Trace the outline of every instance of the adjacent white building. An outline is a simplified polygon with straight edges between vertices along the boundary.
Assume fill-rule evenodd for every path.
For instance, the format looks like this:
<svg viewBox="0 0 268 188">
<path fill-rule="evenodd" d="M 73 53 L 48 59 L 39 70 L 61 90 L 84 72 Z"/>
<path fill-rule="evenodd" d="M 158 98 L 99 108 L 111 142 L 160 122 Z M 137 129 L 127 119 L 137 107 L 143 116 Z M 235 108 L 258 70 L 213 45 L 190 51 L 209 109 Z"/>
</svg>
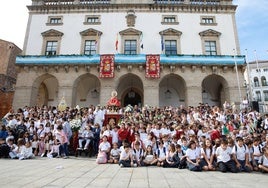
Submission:
<svg viewBox="0 0 268 188">
<path fill-rule="evenodd" d="M 247 89 L 248 97 L 250 101 L 255 101 L 259 103 L 261 112 L 262 111 L 268 111 L 267 104 L 268 106 L 268 61 L 260 61 L 256 60 L 256 61 L 249 62 L 247 66 L 247 72 L 245 72 L 246 84 Z"/>
</svg>

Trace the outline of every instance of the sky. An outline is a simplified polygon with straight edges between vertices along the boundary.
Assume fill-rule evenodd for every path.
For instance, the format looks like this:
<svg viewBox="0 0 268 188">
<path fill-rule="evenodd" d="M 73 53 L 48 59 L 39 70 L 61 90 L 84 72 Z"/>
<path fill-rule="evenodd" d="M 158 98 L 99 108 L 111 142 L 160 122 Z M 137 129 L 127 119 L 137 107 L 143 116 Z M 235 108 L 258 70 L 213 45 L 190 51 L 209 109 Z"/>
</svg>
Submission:
<svg viewBox="0 0 268 188">
<path fill-rule="evenodd" d="M 264 60 L 268 60 L 268 0 L 233 0 L 234 4 L 238 5 L 236 16 L 237 26 L 239 38 L 241 54 L 247 56 L 247 61 Z M 12 42 L 22 49 L 27 25 L 28 17 L 28 10 L 25 5 L 31 5 L 31 0 L 2 0 L 0 8 L 0 39 Z"/>
</svg>

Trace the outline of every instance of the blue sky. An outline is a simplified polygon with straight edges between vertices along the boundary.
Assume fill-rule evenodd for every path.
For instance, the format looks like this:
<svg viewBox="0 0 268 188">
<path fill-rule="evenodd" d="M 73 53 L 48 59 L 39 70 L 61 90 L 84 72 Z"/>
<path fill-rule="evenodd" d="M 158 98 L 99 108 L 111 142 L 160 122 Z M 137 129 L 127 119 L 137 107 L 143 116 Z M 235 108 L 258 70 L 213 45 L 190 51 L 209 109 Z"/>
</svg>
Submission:
<svg viewBox="0 0 268 188">
<path fill-rule="evenodd" d="M 238 5 L 236 17 L 238 32 L 240 44 L 241 54 L 247 55 L 245 49 L 247 49 L 248 59 L 250 61 L 255 61 L 255 56 L 259 60 L 268 60 L 268 21 L 268 0 L 234 0 L 234 4 Z M 256 50 L 256 53 L 253 52 Z"/>
<path fill-rule="evenodd" d="M 259 60 L 268 60 L 268 6 L 268 0 L 233 0 L 234 4 L 238 5 L 237 13 L 236 16 L 238 32 L 240 44 L 241 54 L 245 55 L 246 53 L 245 49 L 247 49 L 248 55 L 248 61 L 255 61 L 255 55 L 254 50 L 256 50 L 257 58 Z M 23 44 L 27 23 L 28 15 L 28 11 L 26 5 L 31 5 L 31 0 L 2 0 L 0 8 L 0 39 L 6 40 L 15 43 L 18 47 L 23 48 Z"/>
</svg>

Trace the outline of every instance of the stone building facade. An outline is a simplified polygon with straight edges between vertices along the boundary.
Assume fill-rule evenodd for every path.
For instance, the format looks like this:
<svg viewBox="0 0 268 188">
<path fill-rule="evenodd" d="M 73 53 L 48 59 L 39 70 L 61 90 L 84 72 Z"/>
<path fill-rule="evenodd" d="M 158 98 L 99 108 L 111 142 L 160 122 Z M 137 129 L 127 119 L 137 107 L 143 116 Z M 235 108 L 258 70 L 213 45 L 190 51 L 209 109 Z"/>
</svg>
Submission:
<svg viewBox="0 0 268 188">
<path fill-rule="evenodd" d="M 6 41 L 0 39 L 0 99 L 1 103 L 0 108 L 0 117 L 4 116 L 12 107 L 13 98 L 16 81 L 17 76 L 16 67 L 15 69 L 16 56 L 21 53 L 21 49 L 19 48 L 14 44 L 10 42 Z"/>
<path fill-rule="evenodd" d="M 69 106 L 84 106 L 101 104 L 106 105 L 112 91 L 116 90 L 123 106 L 130 104 L 158 106 L 171 106 L 186 105 L 195 106 L 199 103 L 207 103 L 211 105 L 222 105 L 225 100 L 239 104 L 246 91 L 243 86 L 243 73 L 245 69 L 245 57 L 239 55 L 240 51 L 236 27 L 235 16 L 236 7 L 231 0 L 177 0 L 171 1 L 147 0 L 143 1 L 135 0 L 130 1 L 126 0 L 32 0 L 32 5 L 28 6 L 30 12 L 23 52 L 23 56 L 17 57 L 16 65 L 19 72 L 13 106 L 18 107 L 29 105 L 58 105 L 63 96 Z M 113 76 L 109 78 L 101 78 L 101 58 L 106 55 L 112 56 L 114 63 Z M 148 55 L 159 56 L 159 77 L 147 77 L 147 59 Z"/>
</svg>

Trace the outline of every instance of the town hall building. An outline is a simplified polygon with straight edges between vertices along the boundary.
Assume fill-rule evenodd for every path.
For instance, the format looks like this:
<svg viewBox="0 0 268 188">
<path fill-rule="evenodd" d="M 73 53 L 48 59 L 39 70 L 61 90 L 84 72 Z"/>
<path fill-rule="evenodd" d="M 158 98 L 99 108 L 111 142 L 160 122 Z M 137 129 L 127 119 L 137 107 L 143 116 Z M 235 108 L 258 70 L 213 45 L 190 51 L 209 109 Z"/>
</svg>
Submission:
<svg viewBox="0 0 268 188">
<path fill-rule="evenodd" d="M 13 105 L 15 109 L 24 106 L 44 105 L 57 106 L 63 96 L 68 106 L 106 105 L 111 96 L 112 91 L 116 91 L 122 106 L 130 105 L 169 106 L 195 106 L 201 103 L 221 106 L 226 101 L 239 104 L 245 95 L 245 90 L 243 86 L 245 65 L 245 57 L 240 55 L 240 50 L 235 15 L 237 7 L 232 0 L 32 0 L 32 4 L 28 6 L 29 16 L 22 56 L 17 56 L 16 63 L 18 73 Z"/>
</svg>

